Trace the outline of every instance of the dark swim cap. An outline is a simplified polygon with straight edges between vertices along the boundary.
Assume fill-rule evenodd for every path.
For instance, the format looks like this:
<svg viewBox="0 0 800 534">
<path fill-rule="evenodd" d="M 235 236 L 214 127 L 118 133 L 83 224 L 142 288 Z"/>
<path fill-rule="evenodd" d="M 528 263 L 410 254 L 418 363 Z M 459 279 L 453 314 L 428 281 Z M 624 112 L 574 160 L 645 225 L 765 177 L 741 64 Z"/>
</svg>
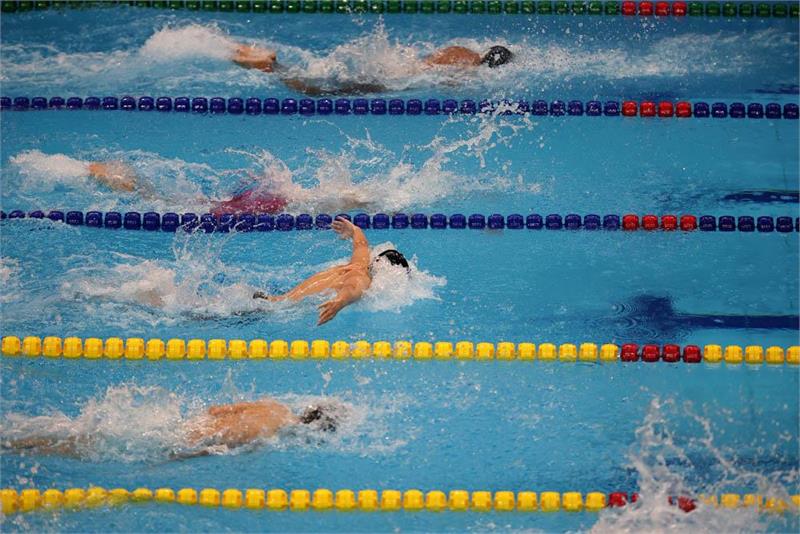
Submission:
<svg viewBox="0 0 800 534">
<path fill-rule="evenodd" d="M 406 259 L 403 254 L 398 251 L 394 249 L 388 249 L 378 255 L 377 260 L 384 258 L 388 260 L 391 265 L 400 266 L 404 267 L 405 269 L 409 269 L 409 265 Z"/>
<path fill-rule="evenodd" d="M 513 56 L 513 53 L 505 47 L 501 46 L 492 46 L 482 59 L 481 63 L 487 63 L 490 68 L 505 64 L 511 60 Z"/>
<path fill-rule="evenodd" d="M 312 405 L 307 408 L 300 417 L 301 422 L 307 425 L 318 421 L 316 426 L 323 431 L 328 432 L 336 432 L 336 420 L 329 414 L 327 409 L 321 406 L 316 406 Z"/>
</svg>

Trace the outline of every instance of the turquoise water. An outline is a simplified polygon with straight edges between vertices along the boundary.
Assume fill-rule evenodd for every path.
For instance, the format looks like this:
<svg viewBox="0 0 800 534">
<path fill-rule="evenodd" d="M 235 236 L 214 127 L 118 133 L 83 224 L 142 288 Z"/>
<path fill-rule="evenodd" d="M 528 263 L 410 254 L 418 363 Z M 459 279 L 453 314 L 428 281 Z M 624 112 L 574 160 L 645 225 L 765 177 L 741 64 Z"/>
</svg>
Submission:
<svg viewBox="0 0 800 534">
<path fill-rule="evenodd" d="M 656 530 L 675 525 L 691 531 L 796 530 L 797 519 L 703 509 L 688 515 L 662 504 L 667 494 L 798 492 L 798 369 L 631 364 L 619 365 L 504 362 L 106 362 L 2 359 L 2 437 L 34 432 L 87 432 L 99 438 L 82 459 L 0 454 L 2 487 L 236 487 L 514 490 L 635 491 L 650 497 L 641 508 L 590 514 L 279 514 L 146 504 L 58 514 L 36 513 L 3 518 L 5 530 L 120 531 L 273 531 Z M 372 246 L 394 245 L 414 260 L 410 278 L 379 272 L 367 297 L 326 325 L 316 328 L 316 301 L 289 307 L 252 301 L 253 290 L 279 291 L 349 255 L 348 245 L 323 231 L 216 235 L 103 230 L 25 219 L 0 224 L 2 335 L 277 339 L 657 343 L 786 346 L 798 343 L 798 234 L 616 232 L 369 230 Z M 202 211 L 250 181 L 266 182 L 288 197 L 290 213 L 339 212 L 344 191 L 371 213 L 627 213 L 798 216 L 798 121 L 769 120 L 477 117 L 377 117 L 223 116 L 67 111 L 2 113 L 2 210 Z M 591 98 L 797 102 L 797 28 L 794 20 L 640 20 L 576 17 L 365 17 L 283 16 L 173 13 L 119 9 L 3 16 L 3 96 L 178 95 L 299 97 L 270 76 L 233 67 L 224 58 L 234 40 L 275 46 L 286 62 L 321 76 L 382 76 L 393 95 L 405 98 Z M 339 433 L 326 439 L 298 435 L 217 456 L 170 462 L 175 426 L 206 405 L 275 395 L 296 410 L 322 397 L 335 399 L 347 415 Z M 448 44 L 487 45 L 498 41 L 510 45 L 520 60 L 510 68 L 464 80 L 407 73 L 399 60 Z M 84 175 L 87 161 L 123 160 L 157 194 L 148 199 L 101 189 Z M 736 201 L 752 190 L 787 193 L 783 202 Z M 760 328 L 744 327 L 731 316 L 762 318 Z"/>
</svg>

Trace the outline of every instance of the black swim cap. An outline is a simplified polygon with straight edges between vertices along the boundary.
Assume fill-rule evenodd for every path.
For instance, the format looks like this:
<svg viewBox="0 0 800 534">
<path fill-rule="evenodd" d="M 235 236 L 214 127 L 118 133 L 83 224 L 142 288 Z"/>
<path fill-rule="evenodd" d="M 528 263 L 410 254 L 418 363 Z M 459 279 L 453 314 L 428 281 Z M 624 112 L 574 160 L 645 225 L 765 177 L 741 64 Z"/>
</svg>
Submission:
<svg viewBox="0 0 800 534">
<path fill-rule="evenodd" d="M 392 266 L 393 265 L 397 266 L 399 265 L 405 268 L 405 269 L 409 269 L 409 265 L 406 259 L 403 254 L 398 251 L 394 249 L 389 249 L 379 254 L 377 259 L 386 258 Z"/>
<path fill-rule="evenodd" d="M 316 426 L 323 431 L 328 432 L 336 432 L 336 419 L 328 413 L 328 409 L 321 406 L 316 406 L 312 405 L 307 408 L 300 417 L 301 422 L 307 425 L 318 421 Z"/>
<path fill-rule="evenodd" d="M 513 56 L 513 53 L 505 47 L 501 46 L 492 46 L 482 59 L 481 63 L 487 63 L 490 68 L 505 64 L 511 60 Z"/>
</svg>

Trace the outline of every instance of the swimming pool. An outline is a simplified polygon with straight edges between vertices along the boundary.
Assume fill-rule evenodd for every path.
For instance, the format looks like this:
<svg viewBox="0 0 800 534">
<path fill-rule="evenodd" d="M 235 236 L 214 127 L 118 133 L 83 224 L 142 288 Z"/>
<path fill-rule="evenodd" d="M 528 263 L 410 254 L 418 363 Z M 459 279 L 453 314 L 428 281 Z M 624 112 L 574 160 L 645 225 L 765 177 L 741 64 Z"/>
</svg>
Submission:
<svg viewBox="0 0 800 534">
<path fill-rule="evenodd" d="M 1 359 L 3 439 L 30 432 L 87 432 L 99 438 L 82 459 L 2 453 L 2 488 L 232 488 L 432 490 L 641 493 L 641 506 L 580 513 L 500 512 L 293 513 L 141 502 L 68 511 L 13 514 L 2 519 L 5 530 L 179 530 L 372 531 L 660 529 L 673 525 L 702 530 L 796 530 L 798 516 L 702 505 L 689 515 L 666 503 L 667 496 L 754 492 L 783 499 L 798 493 L 798 366 L 542 360 L 542 344 L 615 343 L 787 347 L 798 345 L 798 244 L 796 232 L 638 231 L 521 229 L 368 229 L 372 246 L 391 244 L 414 259 L 410 278 L 377 275 L 368 297 L 318 328 L 314 302 L 291 306 L 253 301 L 253 290 L 282 291 L 321 268 L 349 257 L 349 248 L 328 231 L 174 232 L 96 228 L 27 217 L 2 221 L 2 335 L 93 338 L 371 341 L 447 342 L 536 343 L 538 361 L 369 358 L 169 361 L 6 357 Z M 2 111 L 2 210 L 204 214 L 210 198 L 226 198 L 256 177 L 270 176 L 296 214 L 339 213 L 343 191 L 363 205 L 349 214 L 445 214 L 452 227 L 453 214 L 560 214 L 788 217 L 797 218 L 798 124 L 796 120 L 473 114 L 267 115 L 87 110 Z M 797 104 L 797 19 L 487 15 L 307 15 L 171 11 L 120 6 L 102 9 L 36 11 L 3 16 L 3 96 L 125 96 L 301 98 L 268 75 L 233 67 L 223 58 L 235 41 L 277 47 L 289 62 L 326 77 L 379 73 L 389 86 L 385 100 L 666 101 Z M 275 396 L 297 410 L 320 397 L 335 397 L 349 414 L 340 432 L 323 440 L 294 435 L 252 450 L 170 462 L 175 426 L 207 404 Z M 485 47 L 498 41 L 511 46 L 519 59 L 507 69 L 463 79 L 404 71 L 400 60 L 450 43 Z M 150 199 L 98 189 L 84 174 L 85 161 L 123 160 L 159 194 Z"/>
</svg>

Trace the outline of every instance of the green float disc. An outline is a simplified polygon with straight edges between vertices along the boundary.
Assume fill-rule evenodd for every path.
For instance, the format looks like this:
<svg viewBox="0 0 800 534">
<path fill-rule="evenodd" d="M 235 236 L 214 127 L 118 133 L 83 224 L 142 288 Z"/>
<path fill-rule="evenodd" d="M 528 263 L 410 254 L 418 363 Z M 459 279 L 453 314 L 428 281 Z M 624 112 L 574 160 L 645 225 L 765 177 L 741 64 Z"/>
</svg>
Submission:
<svg viewBox="0 0 800 534">
<path fill-rule="evenodd" d="M 485 3 L 481 0 L 472 0 L 470 3 L 470 12 L 477 14 L 484 13 L 486 8 Z"/>
<path fill-rule="evenodd" d="M 772 16 L 782 18 L 786 17 L 788 12 L 786 4 L 781 3 L 777 3 L 772 5 Z"/>
<path fill-rule="evenodd" d="M 419 12 L 419 6 L 417 0 L 404 0 L 402 4 L 404 13 L 411 13 L 411 14 Z"/>
<path fill-rule="evenodd" d="M 721 7 L 719 3 L 715 2 L 707 2 L 705 9 L 705 14 L 708 16 L 721 16 Z"/>
</svg>

